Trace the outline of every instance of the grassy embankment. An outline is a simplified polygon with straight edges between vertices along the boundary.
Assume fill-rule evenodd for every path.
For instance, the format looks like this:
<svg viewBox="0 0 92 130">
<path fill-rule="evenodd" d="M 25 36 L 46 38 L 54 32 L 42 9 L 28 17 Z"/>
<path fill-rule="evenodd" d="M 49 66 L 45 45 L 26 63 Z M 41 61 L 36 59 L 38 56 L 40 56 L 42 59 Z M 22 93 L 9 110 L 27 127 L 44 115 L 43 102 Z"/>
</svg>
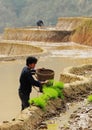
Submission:
<svg viewBox="0 0 92 130">
<path fill-rule="evenodd" d="M 72 34 L 70 38 L 72 39 L 70 40 L 78 43 L 92 46 L 92 19 L 90 18 L 91 19 L 87 19 L 82 22 L 82 24 L 75 29 L 73 34 Z"/>
</svg>

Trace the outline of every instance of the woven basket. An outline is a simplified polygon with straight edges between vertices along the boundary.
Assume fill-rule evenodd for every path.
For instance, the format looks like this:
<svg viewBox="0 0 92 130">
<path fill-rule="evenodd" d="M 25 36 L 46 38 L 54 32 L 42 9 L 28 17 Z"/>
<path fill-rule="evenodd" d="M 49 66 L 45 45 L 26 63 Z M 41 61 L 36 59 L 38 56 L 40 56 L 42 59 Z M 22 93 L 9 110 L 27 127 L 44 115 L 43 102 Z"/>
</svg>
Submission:
<svg viewBox="0 0 92 130">
<path fill-rule="evenodd" d="M 40 81 L 44 81 L 52 79 L 54 79 L 54 71 L 50 69 L 47 69 L 43 68 L 41 69 L 37 69 L 36 75 L 37 73 L 37 79 Z"/>
</svg>

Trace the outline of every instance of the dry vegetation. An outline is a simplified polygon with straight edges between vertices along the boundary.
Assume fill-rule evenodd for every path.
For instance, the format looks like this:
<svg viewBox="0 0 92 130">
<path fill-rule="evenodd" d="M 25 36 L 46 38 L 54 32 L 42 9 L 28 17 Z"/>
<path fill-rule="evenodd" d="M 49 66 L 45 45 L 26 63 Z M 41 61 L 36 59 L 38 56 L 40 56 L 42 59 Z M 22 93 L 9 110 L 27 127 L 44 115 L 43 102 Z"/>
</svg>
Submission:
<svg viewBox="0 0 92 130">
<path fill-rule="evenodd" d="M 71 40 L 75 42 L 79 42 L 78 43 L 92 46 L 92 18 L 85 20 L 80 26 L 76 28 L 74 34 L 71 36 Z"/>
</svg>

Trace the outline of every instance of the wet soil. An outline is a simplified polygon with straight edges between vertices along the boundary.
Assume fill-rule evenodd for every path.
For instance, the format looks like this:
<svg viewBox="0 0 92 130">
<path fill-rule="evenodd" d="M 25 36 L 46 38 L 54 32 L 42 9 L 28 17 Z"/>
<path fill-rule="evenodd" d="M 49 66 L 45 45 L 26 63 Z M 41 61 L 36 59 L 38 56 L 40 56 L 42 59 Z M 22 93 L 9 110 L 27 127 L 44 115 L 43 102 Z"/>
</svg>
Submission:
<svg viewBox="0 0 92 130">
<path fill-rule="evenodd" d="M 50 118 L 47 120 L 46 120 L 43 122 L 42 123 L 37 129 L 38 130 L 92 130 L 92 103 L 87 100 L 89 94 L 91 94 L 92 92 L 86 92 L 88 93 L 81 95 L 76 96 L 78 97 L 74 97 L 76 98 L 69 101 L 67 100 L 66 99 L 65 106 L 61 112 L 60 114 L 55 117 Z"/>
</svg>

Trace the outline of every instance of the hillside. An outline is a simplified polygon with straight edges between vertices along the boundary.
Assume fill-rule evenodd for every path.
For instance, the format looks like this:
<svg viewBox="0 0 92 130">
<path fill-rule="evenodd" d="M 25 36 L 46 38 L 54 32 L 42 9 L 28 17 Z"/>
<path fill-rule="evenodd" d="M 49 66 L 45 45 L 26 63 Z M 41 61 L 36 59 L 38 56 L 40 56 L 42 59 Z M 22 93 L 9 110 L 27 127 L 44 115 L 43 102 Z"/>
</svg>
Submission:
<svg viewBox="0 0 92 130">
<path fill-rule="evenodd" d="M 3 39 L 8 40 L 17 40 L 28 41 L 32 41 L 49 42 L 61 42 L 72 41 L 78 43 L 92 46 L 92 18 L 90 17 L 62 17 L 60 18 L 59 18 L 57 23 L 56 26 L 52 27 L 43 27 L 39 28 L 35 27 L 17 28 L 5 28 L 3 35 Z"/>
<path fill-rule="evenodd" d="M 71 37 L 71 41 L 77 42 L 78 43 L 92 46 L 92 19 L 86 19 L 82 24 L 75 29 L 74 33 Z"/>
<path fill-rule="evenodd" d="M 31 26 L 35 26 L 37 20 L 42 19 L 44 22 L 46 26 L 51 25 L 55 25 L 57 23 L 57 19 L 60 17 L 69 17 L 86 16 L 92 16 L 92 0 L 0 0 L 0 32 L 1 32 L 7 27 L 14 27 Z"/>
<path fill-rule="evenodd" d="M 61 17 L 63 18 L 59 18 L 57 24 L 57 29 L 67 31 L 71 31 L 71 33 L 69 39 L 69 40 L 80 44 L 84 44 L 87 45 L 92 46 L 92 17 L 65 17 L 67 18 Z"/>
</svg>

